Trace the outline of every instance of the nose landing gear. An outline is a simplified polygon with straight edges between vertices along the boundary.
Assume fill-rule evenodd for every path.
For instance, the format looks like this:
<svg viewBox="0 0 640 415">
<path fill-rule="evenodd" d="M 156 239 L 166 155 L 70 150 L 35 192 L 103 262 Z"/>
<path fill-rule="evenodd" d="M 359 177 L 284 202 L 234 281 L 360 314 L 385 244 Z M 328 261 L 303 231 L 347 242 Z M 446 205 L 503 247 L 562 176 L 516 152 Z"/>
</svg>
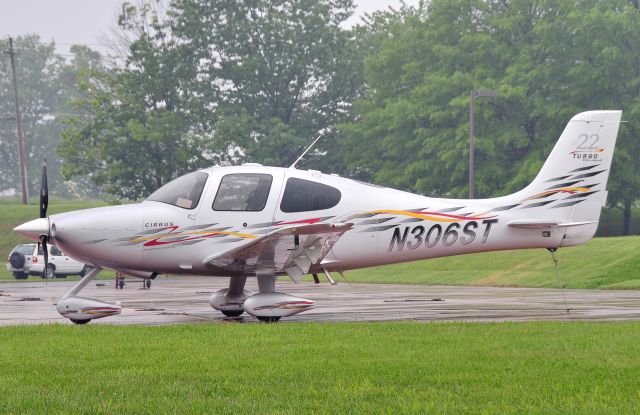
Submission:
<svg viewBox="0 0 640 415">
<path fill-rule="evenodd" d="M 76 324 L 86 324 L 94 319 L 106 317 L 120 314 L 122 309 L 121 306 L 100 301 L 95 299 L 80 297 L 76 295 L 103 269 L 96 267 L 90 271 L 72 288 L 64 295 L 57 305 L 57 310 L 62 316 L 67 318 L 72 322 Z"/>
</svg>

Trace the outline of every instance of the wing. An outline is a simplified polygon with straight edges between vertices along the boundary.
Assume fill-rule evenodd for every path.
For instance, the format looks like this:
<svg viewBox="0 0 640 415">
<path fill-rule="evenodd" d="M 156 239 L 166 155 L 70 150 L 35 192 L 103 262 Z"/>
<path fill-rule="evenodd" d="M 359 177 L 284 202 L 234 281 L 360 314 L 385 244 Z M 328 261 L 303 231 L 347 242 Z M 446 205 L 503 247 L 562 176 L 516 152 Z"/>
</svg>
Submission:
<svg viewBox="0 0 640 415">
<path fill-rule="evenodd" d="M 286 272 L 296 283 L 312 266 L 320 263 L 340 237 L 354 225 L 350 223 L 333 223 L 331 224 L 315 224 L 282 228 L 274 231 L 259 238 L 248 241 L 229 250 L 214 254 L 203 261 L 206 266 L 219 269 L 233 273 L 245 273 L 249 274 L 262 271 L 279 273 Z"/>
</svg>

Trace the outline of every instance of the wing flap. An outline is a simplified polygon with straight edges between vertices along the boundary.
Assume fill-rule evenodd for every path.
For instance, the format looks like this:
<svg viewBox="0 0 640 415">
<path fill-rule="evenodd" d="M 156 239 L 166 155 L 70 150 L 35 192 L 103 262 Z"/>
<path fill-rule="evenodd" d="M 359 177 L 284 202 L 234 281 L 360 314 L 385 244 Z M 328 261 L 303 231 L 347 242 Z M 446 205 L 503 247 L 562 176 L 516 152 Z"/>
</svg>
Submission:
<svg viewBox="0 0 640 415">
<path fill-rule="evenodd" d="M 278 229 L 261 237 L 246 242 L 223 252 L 210 256 L 203 261 L 205 265 L 233 272 L 241 272 L 252 273 L 259 271 L 286 272 L 296 283 L 315 264 L 319 263 L 329 252 L 331 248 L 340 237 L 354 225 L 350 223 L 333 223 L 331 224 L 318 224 L 295 226 Z"/>
</svg>

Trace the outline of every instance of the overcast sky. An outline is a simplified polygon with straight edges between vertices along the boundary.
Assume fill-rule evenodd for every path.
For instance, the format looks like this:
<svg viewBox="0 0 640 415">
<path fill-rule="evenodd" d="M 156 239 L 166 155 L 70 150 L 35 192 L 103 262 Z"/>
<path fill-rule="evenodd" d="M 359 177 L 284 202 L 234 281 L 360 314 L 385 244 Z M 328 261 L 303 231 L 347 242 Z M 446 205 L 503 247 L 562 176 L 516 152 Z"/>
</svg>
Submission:
<svg viewBox="0 0 640 415">
<path fill-rule="evenodd" d="M 0 0 L 1 9 L 0 18 L 0 37 L 16 36 L 31 33 L 38 33 L 43 41 L 55 40 L 59 52 L 66 53 L 72 44 L 86 44 L 96 49 L 103 51 L 104 38 L 115 25 L 122 0 Z M 400 0 L 354 0 L 357 7 L 355 16 L 350 19 L 350 23 L 356 23 L 362 14 L 390 7 L 396 7 L 400 6 Z M 405 0 L 406 4 L 417 5 L 419 0 Z M 136 0 L 130 2 L 136 4 Z"/>
</svg>

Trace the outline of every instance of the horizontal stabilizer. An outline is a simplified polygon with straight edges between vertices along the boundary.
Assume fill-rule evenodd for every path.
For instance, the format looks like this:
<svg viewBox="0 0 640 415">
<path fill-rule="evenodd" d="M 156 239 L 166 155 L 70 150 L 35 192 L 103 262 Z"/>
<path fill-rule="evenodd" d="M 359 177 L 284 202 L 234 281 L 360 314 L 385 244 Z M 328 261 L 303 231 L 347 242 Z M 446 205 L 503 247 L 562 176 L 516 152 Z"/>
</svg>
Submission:
<svg viewBox="0 0 640 415">
<path fill-rule="evenodd" d="M 568 222 L 548 221 L 540 220 L 516 220 L 508 223 L 509 226 L 514 228 L 521 229 L 544 229 L 558 227 L 573 227 L 578 226 L 589 225 L 598 222 L 596 221 Z"/>
</svg>

